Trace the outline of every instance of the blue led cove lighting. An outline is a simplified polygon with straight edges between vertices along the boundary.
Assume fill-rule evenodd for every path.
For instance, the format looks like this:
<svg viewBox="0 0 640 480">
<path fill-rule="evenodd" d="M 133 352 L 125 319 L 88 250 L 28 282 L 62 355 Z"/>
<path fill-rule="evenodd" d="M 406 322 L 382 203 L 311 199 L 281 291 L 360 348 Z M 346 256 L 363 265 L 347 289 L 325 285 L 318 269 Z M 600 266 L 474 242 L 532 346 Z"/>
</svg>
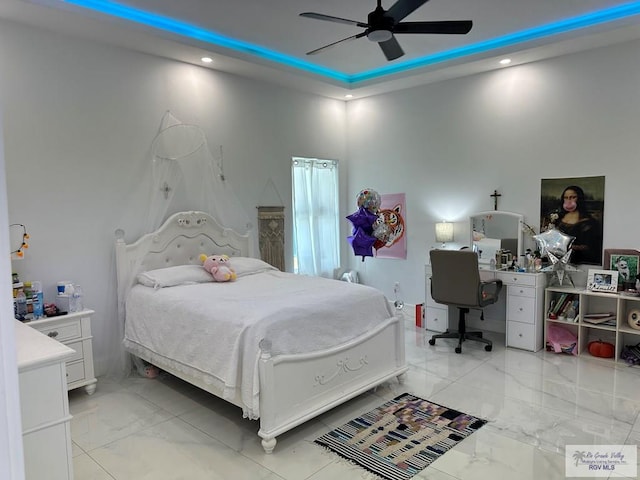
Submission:
<svg viewBox="0 0 640 480">
<path fill-rule="evenodd" d="M 457 48 L 355 74 L 348 74 L 307 62 L 294 57 L 271 50 L 264 47 L 221 35 L 187 23 L 106 0 L 59 0 L 67 3 L 169 32 L 233 50 L 351 85 L 451 60 L 456 59 L 558 34 L 622 19 L 640 14 L 640 1 L 636 1 L 539 26 Z"/>
</svg>

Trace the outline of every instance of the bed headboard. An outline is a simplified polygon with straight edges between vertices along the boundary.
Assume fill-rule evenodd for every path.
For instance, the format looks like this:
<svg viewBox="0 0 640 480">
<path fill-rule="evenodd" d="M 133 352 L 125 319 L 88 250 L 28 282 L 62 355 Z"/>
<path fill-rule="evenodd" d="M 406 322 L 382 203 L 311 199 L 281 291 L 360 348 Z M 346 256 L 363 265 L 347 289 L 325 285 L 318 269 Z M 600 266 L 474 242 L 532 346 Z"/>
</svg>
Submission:
<svg viewBox="0 0 640 480">
<path fill-rule="evenodd" d="M 153 269 L 186 264 L 200 264 L 199 256 L 203 253 L 208 255 L 217 254 L 226 254 L 230 256 L 253 256 L 253 244 L 249 235 L 242 235 L 231 229 L 221 226 L 215 219 L 205 212 L 190 211 L 173 214 L 155 231 L 144 235 L 130 245 L 124 242 L 124 232 L 120 230 L 116 231 L 116 263 L 118 287 L 119 293 L 124 285 L 128 286 L 138 273 Z"/>
</svg>

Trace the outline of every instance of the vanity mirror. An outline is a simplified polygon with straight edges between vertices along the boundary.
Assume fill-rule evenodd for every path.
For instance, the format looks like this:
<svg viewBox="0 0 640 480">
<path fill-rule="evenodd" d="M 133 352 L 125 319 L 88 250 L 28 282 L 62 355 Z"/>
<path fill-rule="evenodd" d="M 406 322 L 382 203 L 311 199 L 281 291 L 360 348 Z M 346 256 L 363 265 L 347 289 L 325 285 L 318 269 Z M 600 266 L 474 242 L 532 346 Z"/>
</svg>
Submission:
<svg viewBox="0 0 640 480">
<path fill-rule="evenodd" d="M 523 241 L 522 224 L 524 220 L 522 215 L 510 212 L 498 211 L 477 212 L 470 217 L 471 245 L 473 245 L 473 249 L 478 252 L 479 260 L 479 264 L 489 264 L 492 258 L 495 258 L 496 250 L 509 250 L 518 261 L 523 253 L 522 249 Z"/>
</svg>

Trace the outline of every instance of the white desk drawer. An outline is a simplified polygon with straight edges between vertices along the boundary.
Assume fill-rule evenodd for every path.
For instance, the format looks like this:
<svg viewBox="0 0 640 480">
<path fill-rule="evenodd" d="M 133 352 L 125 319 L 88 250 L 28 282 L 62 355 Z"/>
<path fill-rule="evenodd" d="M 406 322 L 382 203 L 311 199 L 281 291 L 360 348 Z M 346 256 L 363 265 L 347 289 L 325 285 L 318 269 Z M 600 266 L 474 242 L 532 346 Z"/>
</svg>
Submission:
<svg viewBox="0 0 640 480">
<path fill-rule="evenodd" d="M 444 332 L 448 327 L 448 308 L 441 308 L 427 307 L 425 313 L 425 329 L 438 332 Z"/>
<path fill-rule="evenodd" d="M 528 275 L 509 272 L 495 272 L 498 279 L 502 280 L 505 285 L 517 285 L 536 286 L 536 277 L 533 275 Z"/>
<path fill-rule="evenodd" d="M 32 324 L 33 327 L 52 338 L 61 342 L 65 343 L 70 340 L 81 338 L 82 334 L 81 326 L 79 318 L 65 322 L 61 322 L 55 325 L 42 325 Z"/>
<path fill-rule="evenodd" d="M 529 297 L 513 296 L 509 296 L 507 303 L 507 321 L 517 321 L 531 324 L 535 323 L 535 298 Z"/>
<path fill-rule="evenodd" d="M 507 294 L 510 296 L 518 296 L 536 298 L 536 288 L 532 287 L 516 285 L 507 285 Z"/>
<path fill-rule="evenodd" d="M 496 279 L 496 272 L 493 270 L 488 270 L 483 269 L 479 270 L 479 272 L 480 277 L 481 281 L 490 281 Z"/>
<path fill-rule="evenodd" d="M 535 334 L 535 325 L 518 322 L 510 321 L 507 324 L 507 346 L 533 351 L 535 346 L 534 344 Z"/>
</svg>

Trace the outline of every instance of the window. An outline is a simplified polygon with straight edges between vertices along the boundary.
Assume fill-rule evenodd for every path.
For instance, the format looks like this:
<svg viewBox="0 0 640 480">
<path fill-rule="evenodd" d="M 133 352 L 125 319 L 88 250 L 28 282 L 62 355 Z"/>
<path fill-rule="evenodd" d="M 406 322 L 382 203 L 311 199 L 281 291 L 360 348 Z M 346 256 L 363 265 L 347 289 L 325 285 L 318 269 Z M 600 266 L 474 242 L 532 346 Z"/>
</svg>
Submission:
<svg viewBox="0 0 640 480">
<path fill-rule="evenodd" d="M 295 273 L 319 276 L 332 277 L 334 269 L 339 266 L 339 220 L 338 197 L 338 161 L 293 157 L 292 162 L 293 248 Z"/>
</svg>

